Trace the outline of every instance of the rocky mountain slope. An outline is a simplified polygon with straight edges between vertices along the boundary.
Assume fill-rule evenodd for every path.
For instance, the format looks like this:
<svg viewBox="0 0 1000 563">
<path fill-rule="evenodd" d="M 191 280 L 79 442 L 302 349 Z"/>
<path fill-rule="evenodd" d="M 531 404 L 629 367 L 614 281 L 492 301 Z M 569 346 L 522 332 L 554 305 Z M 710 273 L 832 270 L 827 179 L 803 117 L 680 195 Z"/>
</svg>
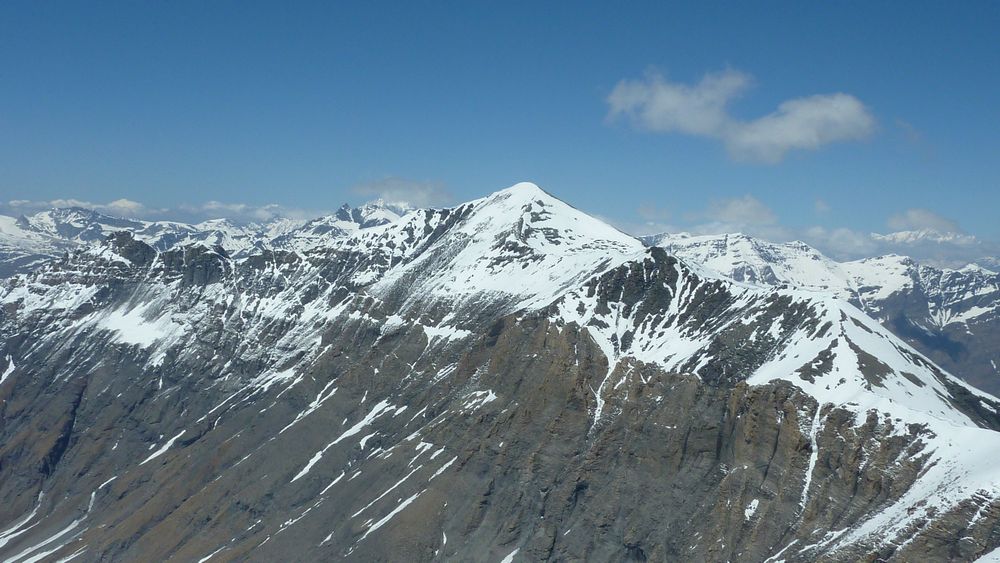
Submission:
<svg viewBox="0 0 1000 563">
<path fill-rule="evenodd" d="M 1000 294 L 1000 274 L 973 264 L 960 269 L 946 269 L 920 264 L 904 256 L 892 255 L 847 262 L 836 262 L 803 243 L 771 243 L 740 234 L 699 236 L 665 234 L 645 238 L 646 243 L 660 246 L 683 259 L 700 264 L 738 281 L 775 286 L 784 284 L 810 290 L 829 292 L 852 303 L 942 367 L 980 388 L 1000 395 Z"/>
<path fill-rule="evenodd" d="M 0 295 L 0 560 L 9 561 L 76 560 L 252 561 L 375 560 L 453 561 L 590 560 L 748 561 L 973 560 L 1000 547 L 1000 473 L 990 461 L 1000 454 L 1000 403 L 949 375 L 856 307 L 822 292 L 739 283 L 645 245 L 527 184 L 449 209 L 421 210 L 305 250 L 266 249 L 243 257 L 203 242 L 159 250 L 127 231 L 1 283 Z"/>
</svg>

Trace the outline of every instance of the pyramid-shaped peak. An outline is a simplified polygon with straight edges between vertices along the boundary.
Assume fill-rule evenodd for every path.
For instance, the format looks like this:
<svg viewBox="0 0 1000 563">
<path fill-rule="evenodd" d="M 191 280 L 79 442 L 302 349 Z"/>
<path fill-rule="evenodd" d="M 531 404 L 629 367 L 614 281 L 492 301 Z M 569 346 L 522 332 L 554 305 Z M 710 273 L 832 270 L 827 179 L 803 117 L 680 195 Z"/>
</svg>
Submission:
<svg viewBox="0 0 1000 563">
<path fill-rule="evenodd" d="M 493 195 L 501 195 L 514 196 L 526 198 L 540 197 L 553 198 L 552 196 L 542 189 L 537 184 L 530 182 L 519 182 L 505 189 L 498 191 Z"/>
<path fill-rule="evenodd" d="M 523 191 L 530 190 L 539 191 L 543 191 L 538 185 L 532 182 L 524 181 L 523 182 L 519 182 L 508 188 L 508 190 L 515 191 Z"/>
</svg>

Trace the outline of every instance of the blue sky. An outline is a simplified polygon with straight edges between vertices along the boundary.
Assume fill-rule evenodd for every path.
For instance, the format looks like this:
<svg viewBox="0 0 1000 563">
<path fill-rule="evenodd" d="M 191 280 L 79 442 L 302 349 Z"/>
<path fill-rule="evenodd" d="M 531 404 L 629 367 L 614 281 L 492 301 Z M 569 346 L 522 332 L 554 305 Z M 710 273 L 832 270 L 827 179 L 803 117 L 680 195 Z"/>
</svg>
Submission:
<svg viewBox="0 0 1000 563">
<path fill-rule="evenodd" d="M 528 179 L 578 207 L 631 229 L 731 227 L 781 238 L 821 238 L 839 228 L 861 233 L 938 226 L 997 241 L 1000 197 L 1000 3 L 762 3 L 754 6 L 712 3 L 683 6 L 661 3 L 432 3 L 82 2 L 4 2 L 0 15 L 0 200 L 78 200 L 102 204 L 123 198 L 143 204 L 142 210 L 197 208 L 210 201 L 253 208 L 271 203 L 306 213 L 358 201 L 388 185 L 397 191 L 413 188 L 429 203 L 466 200 Z M 836 93 L 857 105 L 845 115 L 820 104 Z M 705 86 L 705 75 L 740 83 L 722 93 Z M 611 93 L 630 86 L 639 94 L 616 106 Z M 760 130 L 774 151 L 747 150 L 741 138 L 760 144 Z M 703 111 L 710 125 L 677 122 Z M 781 104 L 805 99 L 805 107 L 788 109 Z"/>
</svg>

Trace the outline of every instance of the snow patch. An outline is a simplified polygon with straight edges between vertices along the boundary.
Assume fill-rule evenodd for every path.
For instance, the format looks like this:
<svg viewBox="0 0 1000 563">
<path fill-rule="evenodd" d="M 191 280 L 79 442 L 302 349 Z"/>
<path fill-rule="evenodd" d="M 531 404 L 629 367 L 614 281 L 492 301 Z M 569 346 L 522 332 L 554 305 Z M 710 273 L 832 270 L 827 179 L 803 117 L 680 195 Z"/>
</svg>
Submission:
<svg viewBox="0 0 1000 563">
<path fill-rule="evenodd" d="M 161 447 L 154 452 L 141 462 L 139 464 L 140 466 L 162 455 L 171 448 L 178 438 L 179 439 L 184 433 L 185 435 L 186 430 L 182 430 L 179 434 L 170 439 Z"/>
<path fill-rule="evenodd" d="M 759 504 L 759 500 L 755 498 L 748 505 L 744 511 L 745 521 L 749 521 L 757 511 Z"/>
<path fill-rule="evenodd" d="M 519 551 L 519 548 L 515 548 L 515 549 L 502 559 L 500 563 L 512 563 L 515 557 Z"/>
<path fill-rule="evenodd" d="M 8 365 L 0 376 L 0 385 L 2 385 L 9 375 L 12 374 L 15 368 L 15 365 L 11 356 L 7 354 L 6 359 Z"/>
<path fill-rule="evenodd" d="M 99 323 L 99 327 L 118 333 L 118 340 L 125 343 L 145 347 L 151 346 L 159 340 L 163 340 L 168 338 L 181 328 L 180 324 L 172 321 L 169 315 L 149 318 L 150 304 L 135 307 L 129 310 L 123 308 L 109 312 Z"/>
</svg>

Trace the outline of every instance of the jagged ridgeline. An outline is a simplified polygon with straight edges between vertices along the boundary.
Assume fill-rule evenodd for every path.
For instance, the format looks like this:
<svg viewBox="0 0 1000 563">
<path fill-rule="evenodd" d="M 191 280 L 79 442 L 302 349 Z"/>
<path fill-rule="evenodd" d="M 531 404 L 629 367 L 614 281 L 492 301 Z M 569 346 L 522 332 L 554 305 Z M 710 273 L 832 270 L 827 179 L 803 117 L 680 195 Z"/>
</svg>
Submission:
<svg viewBox="0 0 1000 563">
<path fill-rule="evenodd" d="M 735 282 L 626 235 L 527 184 L 449 209 L 421 210 L 331 236 L 322 228 L 312 231 L 319 243 L 238 251 L 203 240 L 160 248 L 129 232 L 68 249 L 65 256 L 2 282 L 0 294 L 0 558 L 7 560 L 279 561 L 370 560 L 973 561 L 1000 547 L 999 402 L 942 370 L 848 301 L 831 292 Z"/>
</svg>

